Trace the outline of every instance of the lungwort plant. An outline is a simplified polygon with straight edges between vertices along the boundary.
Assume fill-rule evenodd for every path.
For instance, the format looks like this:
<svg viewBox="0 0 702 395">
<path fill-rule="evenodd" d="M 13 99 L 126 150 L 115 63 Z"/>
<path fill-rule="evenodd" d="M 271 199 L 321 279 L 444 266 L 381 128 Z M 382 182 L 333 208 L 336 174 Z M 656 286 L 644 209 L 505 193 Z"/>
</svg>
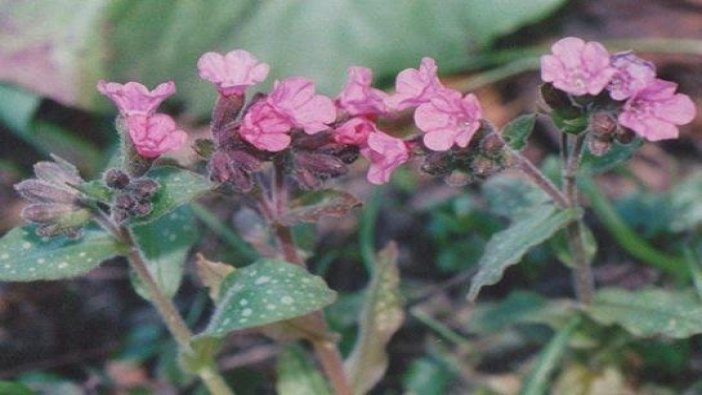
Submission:
<svg viewBox="0 0 702 395">
<path fill-rule="evenodd" d="M 175 83 L 166 82 L 151 90 L 138 83 L 99 82 L 97 89 L 119 108 L 115 127 L 122 141 L 121 160 L 96 180 L 84 180 L 74 165 L 58 157 L 35 164 L 35 178 L 16 184 L 16 191 L 29 202 L 21 214 L 30 224 L 11 231 L 0 240 L 0 279 L 6 281 L 39 281 L 81 276 L 113 256 L 127 257 L 136 291 L 153 304 L 179 348 L 181 369 L 198 376 L 213 395 L 234 393 L 217 369 L 215 359 L 222 339 L 243 330 L 255 330 L 280 342 L 305 341 L 313 348 L 326 380 L 305 360 L 303 348 L 289 346 L 280 357 L 277 389 L 282 393 L 328 393 L 365 394 L 382 378 L 388 363 L 384 348 L 404 321 L 395 243 L 389 245 L 375 257 L 355 345 L 345 362 L 337 346 L 340 337 L 329 329 L 322 309 L 335 301 L 336 293 L 306 268 L 307 253 L 296 244 L 292 228 L 328 216 L 343 216 L 362 203 L 349 192 L 326 188 L 327 180 L 344 176 L 360 156 L 369 163 L 367 180 L 376 185 L 387 183 L 397 168 L 411 161 L 426 174 L 442 178 L 456 187 L 489 179 L 484 189 L 492 205 L 512 221 L 506 229 L 494 233 L 485 247 L 467 297 L 474 301 L 483 287 L 497 283 L 507 268 L 518 263 L 533 247 L 563 237 L 567 244 L 559 256 L 571 270 L 577 302 L 524 385 L 525 394 L 542 387 L 571 335 L 588 319 L 601 325 L 619 324 L 636 336 L 662 335 L 680 339 L 702 331 L 702 306 L 696 298 L 655 289 L 632 293 L 617 289 L 594 290 L 591 265 L 594 254 L 592 232 L 584 225 L 580 189 L 593 187 L 589 177 L 629 158 L 644 140 L 655 141 L 678 137 L 678 126 L 691 122 L 696 110 L 689 97 L 676 92 L 677 84 L 657 78 L 654 65 L 630 52 L 610 54 L 601 44 L 568 37 L 553 45 L 551 54 L 541 57 L 541 99 L 539 113 L 520 116 L 500 130 L 486 119 L 477 97 L 447 87 L 439 80 L 434 59 L 424 58 L 418 68 L 403 70 L 397 77 L 393 95 L 372 87 L 372 70 L 357 66 L 349 67 L 347 82 L 335 100 L 317 93 L 314 82 L 299 76 L 276 81 L 269 93 L 246 94 L 267 76 L 270 67 L 244 50 L 203 54 L 196 66 L 201 78 L 212 83 L 218 92 L 210 123 L 211 138 L 194 141 L 193 148 L 207 165 L 187 170 L 160 156 L 185 144 L 189 137 L 169 115 L 157 112 L 159 105 L 176 91 Z M 197 254 L 197 272 L 216 306 L 205 328 L 196 333 L 185 322 L 173 299 L 183 274 L 182 261 L 192 241 L 187 205 L 213 192 L 251 209 L 267 225 L 263 236 L 254 244 L 253 263 L 243 266 L 211 261 L 206 250 Z M 538 116 L 549 118 L 561 132 L 561 173 L 547 175 L 522 154 Z M 417 132 L 400 136 L 381 129 L 391 121 L 412 111 Z M 519 170 L 523 178 L 493 176 L 507 169 Z M 689 277 L 684 267 L 671 272 L 683 279 Z"/>
</svg>

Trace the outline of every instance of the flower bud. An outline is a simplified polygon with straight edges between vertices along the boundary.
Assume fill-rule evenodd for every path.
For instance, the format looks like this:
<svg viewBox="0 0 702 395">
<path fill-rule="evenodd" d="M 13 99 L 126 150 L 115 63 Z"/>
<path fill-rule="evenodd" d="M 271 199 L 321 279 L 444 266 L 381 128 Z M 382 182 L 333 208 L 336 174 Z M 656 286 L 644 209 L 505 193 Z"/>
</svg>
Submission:
<svg viewBox="0 0 702 395">
<path fill-rule="evenodd" d="M 113 206 L 116 208 L 122 209 L 127 211 L 131 211 L 138 203 L 138 201 L 135 197 L 128 193 L 124 193 L 119 195 L 115 197 L 115 200 Z"/>
<path fill-rule="evenodd" d="M 483 138 L 480 142 L 480 150 L 482 154 L 492 158 L 499 156 L 503 151 L 505 146 L 505 142 L 502 137 L 495 133 L 490 133 Z"/>
<path fill-rule="evenodd" d="M 104 181 L 107 186 L 114 189 L 125 189 L 130 182 L 130 177 L 124 172 L 118 169 L 109 169 L 104 175 Z"/>
<path fill-rule="evenodd" d="M 599 140 L 611 139 L 615 136 L 613 136 L 617 129 L 617 123 L 615 119 L 609 113 L 605 112 L 596 112 L 591 116 L 590 121 L 590 127 L 593 133 Z"/>
<path fill-rule="evenodd" d="M 153 204 L 151 202 L 145 201 L 147 202 L 138 202 L 132 209 L 130 213 L 135 216 L 137 217 L 141 217 L 147 215 L 152 212 L 153 208 Z"/>
<path fill-rule="evenodd" d="M 431 175 L 440 176 L 449 174 L 453 169 L 453 162 L 451 158 L 451 154 L 449 152 L 431 151 L 425 156 L 422 166 L 421 164 L 421 170 Z"/>
<path fill-rule="evenodd" d="M 160 187 L 159 183 L 152 179 L 147 178 L 133 179 L 128 189 L 133 191 L 135 195 L 138 200 L 144 200 L 149 199 L 154 196 Z"/>
<path fill-rule="evenodd" d="M 21 213 L 21 217 L 27 221 L 39 223 L 45 223 L 53 221 L 70 212 L 75 208 L 71 205 L 52 203 L 37 203 L 24 207 Z"/>
<path fill-rule="evenodd" d="M 46 182 L 54 184 L 61 187 L 69 185 L 77 185 L 83 182 L 75 166 L 57 156 L 51 155 L 55 162 L 44 161 L 36 163 L 34 166 L 34 171 L 37 178 Z"/>
<path fill-rule="evenodd" d="M 633 142 L 636 138 L 636 133 L 631 130 L 627 128 L 621 127 L 617 130 L 615 137 L 616 140 L 622 144 L 629 144 Z"/>
<path fill-rule="evenodd" d="M 19 194 L 25 199 L 32 201 L 37 201 L 49 203 L 73 203 L 78 201 L 78 192 L 65 189 L 55 186 L 47 182 L 36 179 L 29 179 L 14 185 L 14 187 Z"/>
<path fill-rule="evenodd" d="M 608 153 L 612 145 L 611 141 L 595 138 L 590 138 L 588 142 L 588 148 L 591 154 L 598 157 L 602 156 Z"/>
</svg>

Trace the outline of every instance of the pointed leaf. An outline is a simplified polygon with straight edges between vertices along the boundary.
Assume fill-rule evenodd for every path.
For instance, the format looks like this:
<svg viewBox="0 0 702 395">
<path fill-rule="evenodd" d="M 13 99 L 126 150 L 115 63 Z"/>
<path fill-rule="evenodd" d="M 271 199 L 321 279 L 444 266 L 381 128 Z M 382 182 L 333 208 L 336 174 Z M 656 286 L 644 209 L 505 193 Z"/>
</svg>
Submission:
<svg viewBox="0 0 702 395">
<path fill-rule="evenodd" d="M 396 243 L 389 243 L 378 255 L 370 284 L 367 291 L 365 304 L 359 319 L 360 326 L 358 339 L 352 352 L 345 364 L 345 369 L 356 394 L 364 394 L 374 387 L 383 376 L 387 368 L 388 362 L 388 357 L 385 349 L 391 338 L 401 326 L 404 320 L 403 302 L 399 290 L 399 271 L 397 265 L 398 250 Z"/>
<path fill-rule="evenodd" d="M 498 175 L 487 180 L 482 186 L 482 192 L 489 205 L 490 211 L 510 219 L 515 219 L 521 215 L 530 213 L 534 206 L 540 205 L 550 202 L 550 198 L 546 193 L 524 178 L 506 175 Z"/>
<path fill-rule="evenodd" d="M 625 161 L 630 159 L 643 144 L 643 139 L 637 139 L 629 144 L 622 144 L 615 141 L 608 152 L 601 156 L 595 156 L 588 150 L 585 151 L 582 161 L 582 169 L 585 171 L 596 174 L 605 172 L 613 168 L 617 165 Z"/>
<path fill-rule="evenodd" d="M 649 337 L 659 335 L 674 338 L 685 338 L 702 333 L 702 304 L 694 293 L 690 292 L 671 291 L 660 289 L 649 289 L 633 291 L 613 288 L 599 290 L 596 294 L 593 304 L 586 312 L 593 319 L 601 324 L 608 325 L 616 324 L 621 326 L 633 335 L 639 337 Z"/>
<path fill-rule="evenodd" d="M 27 226 L 13 229 L 0 239 L 0 281 L 22 281 L 53 280 L 74 277 L 89 271 L 105 260 L 124 253 L 123 247 L 114 240 L 111 235 L 102 230 L 96 229 L 86 229 L 84 235 L 79 239 L 75 240 L 64 237 L 57 237 L 45 240 L 36 235 L 33 226 Z"/>
<path fill-rule="evenodd" d="M 140 247 L 144 256 L 148 268 L 154 279 L 164 293 L 171 298 L 177 292 L 182 280 L 186 258 L 189 250 L 197 239 L 198 234 L 194 217 L 191 208 L 184 206 L 150 223 L 133 227 L 134 235 L 137 243 Z M 137 292 L 143 297 L 147 295 L 138 283 L 138 277 L 131 277 L 136 283 Z"/>
<path fill-rule="evenodd" d="M 524 386 L 520 392 L 521 395 L 537 395 L 546 394 L 549 387 L 549 378 L 555 370 L 559 367 L 561 359 L 566 351 L 571 336 L 582 320 L 580 316 L 576 316 L 571 319 L 567 325 L 558 331 L 548 344 L 541 352 L 535 365 L 529 373 L 525 380 Z"/>
<path fill-rule="evenodd" d="M 196 256 L 196 268 L 198 275 L 204 286 L 208 288 L 211 299 L 216 302 L 220 293 L 221 284 L 227 276 L 235 270 L 234 266 L 219 262 L 208 261 L 202 254 L 198 253 Z"/>
<path fill-rule="evenodd" d="M 474 277 L 468 294 L 469 300 L 475 300 L 483 286 L 495 284 L 500 280 L 504 272 L 508 267 L 518 263 L 529 250 L 550 238 L 554 233 L 582 215 L 582 211 L 574 209 L 560 210 L 551 205 L 544 205 L 539 207 L 534 207 L 528 214 L 524 214 L 518 221 L 511 224 L 507 229 L 497 233 L 492 237 L 486 246 L 485 251 L 479 262 L 479 271 Z"/>
<path fill-rule="evenodd" d="M 324 216 L 341 217 L 347 214 L 353 208 L 361 206 L 361 202 L 351 194 L 346 192 L 328 189 L 306 193 L 301 197 L 292 201 L 290 209 L 285 216 L 281 219 L 281 223 L 288 226 L 303 223 L 314 223 Z"/>
<path fill-rule="evenodd" d="M 505 126 L 502 132 L 502 136 L 507 143 L 512 149 L 521 150 L 527 145 L 527 140 L 534 128 L 536 120 L 536 114 L 527 114 L 518 117 Z"/>
<path fill-rule="evenodd" d="M 155 168 L 149 171 L 146 176 L 155 180 L 160 184 L 160 188 L 156 193 L 152 201 L 153 205 L 153 209 L 151 213 L 143 217 L 135 218 L 132 223 L 140 224 L 147 223 L 159 218 L 162 216 L 171 212 L 182 205 L 195 199 L 212 189 L 215 186 L 207 178 L 187 170 L 169 166 L 165 166 Z"/>
<path fill-rule="evenodd" d="M 276 390 L 278 395 L 331 395 L 330 390 L 323 378 L 306 356 L 303 349 L 296 345 L 288 345 L 281 353 L 278 358 L 277 367 L 277 375 Z"/>
<path fill-rule="evenodd" d="M 226 277 L 221 286 L 218 304 L 205 333 L 212 336 L 221 337 L 234 330 L 260 326 L 308 314 L 322 308 L 335 300 L 337 294 L 328 288 L 322 278 L 310 274 L 303 268 L 280 260 L 262 259 L 246 267 L 238 269 Z"/>
</svg>

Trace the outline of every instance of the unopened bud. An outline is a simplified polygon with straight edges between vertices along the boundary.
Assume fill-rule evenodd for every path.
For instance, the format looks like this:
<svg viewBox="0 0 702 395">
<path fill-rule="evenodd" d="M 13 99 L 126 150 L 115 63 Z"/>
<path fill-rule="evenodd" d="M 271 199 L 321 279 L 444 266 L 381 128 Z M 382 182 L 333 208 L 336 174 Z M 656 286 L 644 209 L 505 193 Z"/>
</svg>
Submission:
<svg viewBox="0 0 702 395">
<path fill-rule="evenodd" d="M 15 190 L 24 198 L 31 201 L 38 201 L 50 203 L 73 203 L 77 201 L 77 191 L 73 191 L 60 188 L 50 184 L 47 182 L 36 179 L 29 179 L 14 185 Z"/>
<path fill-rule="evenodd" d="M 482 156 L 478 156 L 473 159 L 470 166 L 472 173 L 478 176 L 482 177 L 486 177 L 493 174 L 499 170 L 499 166 L 495 162 L 493 159 Z"/>
<path fill-rule="evenodd" d="M 117 208 L 129 211 L 133 208 L 138 204 L 138 200 L 130 194 L 119 194 L 115 199 L 114 203 L 114 207 Z"/>
<path fill-rule="evenodd" d="M 617 128 L 617 123 L 615 119 L 609 113 L 605 112 L 596 112 L 591 116 L 590 123 L 590 127 L 597 139 L 602 140 L 607 139 L 611 139 Z"/>
<path fill-rule="evenodd" d="M 453 162 L 451 158 L 451 154 L 447 152 L 441 152 L 431 151 L 426 155 L 423 163 L 421 166 L 421 170 L 431 175 L 446 175 L 450 173 L 453 169 Z"/>
<path fill-rule="evenodd" d="M 610 151 L 612 144 L 610 141 L 596 138 L 590 138 L 588 144 L 588 148 L 592 155 L 599 157 L 604 155 Z"/>
<path fill-rule="evenodd" d="M 71 164 L 57 157 L 54 158 L 62 162 L 53 162 L 45 161 L 39 162 L 34 165 L 34 171 L 37 178 L 44 181 L 60 186 L 69 185 L 77 185 L 83 182 L 76 168 Z"/>
<path fill-rule="evenodd" d="M 139 200 L 148 199 L 154 196 L 160 187 L 159 183 L 152 179 L 146 178 L 132 180 L 130 185 L 130 189 L 133 190 L 135 194 Z"/>
<path fill-rule="evenodd" d="M 129 185 L 130 181 L 130 177 L 124 172 L 118 169 L 110 169 L 105 173 L 104 178 L 105 184 L 109 187 L 115 189 L 123 189 Z"/>
<path fill-rule="evenodd" d="M 117 224 L 121 224 L 123 223 L 129 218 L 129 214 L 127 210 L 119 208 L 114 207 L 111 211 L 111 215 L 113 219 Z"/>
<path fill-rule="evenodd" d="M 622 144 L 629 144 L 633 142 L 636 138 L 636 133 L 631 130 L 627 128 L 620 127 L 615 136 L 616 140 Z"/>
<path fill-rule="evenodd" d="M 21 217 L 26 220 L 31 222 L 44 223 L 54 221 L 62 216 L 67 214 L 74 210 L 74 206 L 65 204 L 47 203 L 38 203 L 36 204 L 32 204 L 24 208 L 21 213 Z"/>
<path fill-rule="evenodd" d="M 139 202 L 134 206 L 130 212 L 131 214 L 135 216 L 140 217 L 144 216 L 150 213 L 153 209 L 153 204 L 150 202 Z"/>
<path fill-rule="evenodd" d="M 483 138 L 480 142 L 480 147 L 481 153 L 489 157 L 493 158 L 498 156 L 502 153 L 505 146 L 505 143 L 501 136 L 495 133 L 490 133 Z"/>
<path fill-rule="evenodd" d="M 235 124 L 236 119 L 244 104 L 244 95 L 234 95 L 236 94 L 226 96 L 220 95 L 213 110 L 212 117 L 211 129 L 213 137 L 217 144 L 222 144 L 228 140 L 232 135 L 236 125 Z"/>
</svg>

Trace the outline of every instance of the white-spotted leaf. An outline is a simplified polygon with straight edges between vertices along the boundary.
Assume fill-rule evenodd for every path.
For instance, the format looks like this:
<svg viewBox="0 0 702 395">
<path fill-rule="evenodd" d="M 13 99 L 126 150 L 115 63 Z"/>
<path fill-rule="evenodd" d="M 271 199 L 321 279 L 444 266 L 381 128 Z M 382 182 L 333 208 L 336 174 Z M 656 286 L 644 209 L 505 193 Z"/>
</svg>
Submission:
<svg viewBox="0 0 702 395">
<path fill-rule="evenodd" d="M 311 274 L 301 267 L 280 260 L 262 259 L 248 266 L 238 269 L 227 276 L 221 285 L 219 302 L 204 334 L 221 337 L 234 330 L 260 326 L 308 314 L 331 304 L 336 299 L 336 293 L 328 288 L 322 278 Z"/>
<path fill-rule="evenodd" d="M 594 320 L 605 325 L 620 325 L 634 336 L 643 337 L 650 337 L 658 335 L 674 338 L 685 338 L 702 333 L 702 304 L 695 293 L 658 289 L 649 289 L 633 291 L 615 288 L 601 289 L 595 294 L 593 305 L 585 311 Z"/>
<path fill-rule="evenodd" d="M 151 222 L 173 211 L 180 206 L 193 200 L 202 195 L 213 188 L 215 186 L 208 179 L 200 175 L 187 170 L 169 166 L 165 166 L 155 168 L 149 171 L 146 176 L 153 179 L 159 183 L 160 187 L 152 199 L 153 209 L 148 215 L 134 219 L 132 223 L 141 224 Z"/>
<path fill-rule="evenodd" d="M 53 280 L 74 277 L 89 271 L 107 259 L 124 253 L 124 248 L 119 244 L 106 232 L 98 229 L 86 229 L 84 234 L 80 239 L 74 240 L 62 236 L 49 239 L 42 239 L 35 234 L 33 225 L 12 229 L 0 241 L 0 281 L 22 281 Z"/>
<path fill-rule="evenodd" d="M 582 210 L 573 209 L 559 210 L 555 206 L 548 204 L 540 206 L 532 207 L 531 211 L 522 215 L 506 229 L 495 234 L 486 245 L 484 253 L 479 262 L 479 270 L 472 280 L 468 296 L 470 300 L 475 300 L 482 287 L 497 283 L 502 277 L 503 273 L 508 267 L 518 263 L 524 255 L 532 248 L 549 239 L 554 233 L 582 215 Z"/>
</svg>

